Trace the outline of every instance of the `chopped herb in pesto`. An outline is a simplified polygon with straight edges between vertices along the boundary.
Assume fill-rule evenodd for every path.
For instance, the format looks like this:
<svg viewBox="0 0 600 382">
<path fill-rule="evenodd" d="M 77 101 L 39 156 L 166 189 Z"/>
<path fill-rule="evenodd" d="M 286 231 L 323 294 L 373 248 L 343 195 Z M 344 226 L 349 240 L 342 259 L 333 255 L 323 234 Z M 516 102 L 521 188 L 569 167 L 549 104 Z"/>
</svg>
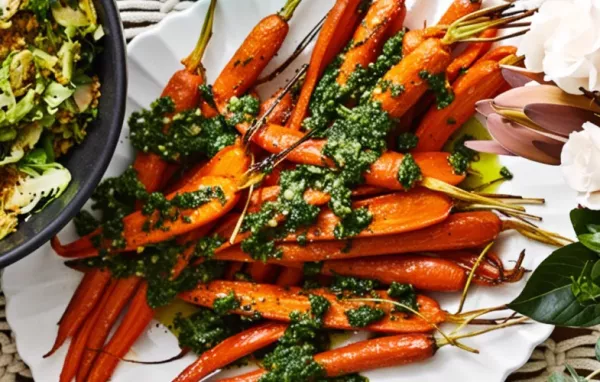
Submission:
<svg viewBox="0 0 600 382">
<path fill-rule="evenodd" d="M 409 152 L 411 150 L 417 147 L 418 142 L 419 138 L 414 134 L 409 132 L 406 132 L 399 135 L 397 139 L 396 146 L 397 151 L 403 153 Z"/>
<path fill-rule="evenodd" d="M 173 324 L 178 333 L 179 346 L 183 349 L 191 349 L 195 354 L 200 355 L 236 333 L 243 327 L 239 317 L 234 315 L 221 316 L 210 310 L 201 307 L 199 311 L 188 317 L 182 317 L 180 313 L 176 316 Z"/>
<path fill-rule="evenodd" d="M 403 158 L 398 171 L 398 180 L 405 190 L 408 190 L 414 187 L 415 183 L 422 179 L 422 175 L 421 170 L 411 154 L 405 154 L 404 158 Z"/>
<path fill-rule="evenodd" d="M 196 246 L 194 256 L 209 259 L 215 256 L 215 250 L 227 241 L 219 235 L 215 234 L 215 235 L 203 237 L 196 242 Z"/>
<path fill-rule="evenodd" d="M 207 118 L 202 115 L 199 109 L 191 110 L 175 113 L 175 105 L 170 97 L 162 97 L 153 102 L 149 110 L 143 110 L 133 113 L 129 119 L 130 137 L 132 145 L 138 150 L 146 153 L 150 152 L 161 156 L 164 160 L 173 161 L 197 154 L 201 154 L 211 158 L 221 149 L 234 143 L 237 135 L 234 129 L 227 125 L 222 117 Z M 165 130 L 165 125 L 169 125 L 169 129 Z"/>
<path fill-rule="evenodd" d="M 227 109 L 230 114 L 226 122 L 231 126 L 235 126 L 241 123 L 246 122 L 251 123 L 255 119 L 259 112 L 260 107 L 260 103 L 258 99 L 250 95 L 246 95 L 240 98 L 234 96 L 228 102 Z"/>
<path fill-rule="evenodd" d="M 323 266 L 323 262 L 305 262 L 303 266 L 303 271 L 304 275 L 308 277 L 315 276 L 320 274 Z"/>
<path fill-rule="evenodd" d="M 365 228 L 369 226 L 372 221 L 373 217 L 369 211 L 367 207 L 363 207 L 356 209 L 352 210 L 350 214 L 345 217 L 340 224 L 336 225 L 334 229 L 334 236 L 338 239 L 342 239 L 354 236 L 362 232 Z"/>
<path fill-rule="evenodd" d="M 203 100 L 209 104 L 209 105 L 215 109 L 216 109 L 216 105 L 214 99 L 214 95 L 212 85 L 208 84 L 203 84 L 199 86 L 199 89 Z"/>
<path fill-rule="evenodd" d="M 291 324 L 279 341 L 273 352 L 266 355 L 263 362 L 263 366 L 268 371 L 258 380 L 262 382 L 297 381 L 325 381 L 325 368 L 314 360 L 313 355 L 328 348 L 328 335 L 322 331 L 322 318 L 327 311 L 330 304 L 325 298 L 315 295 L 308 295 L 311 306 L 311 311 L 307 313 L 294 312 L 290 313 Z"/>
<path fill-rule="evenodd" d="M 148 231 L 155 229 L 163 229 L 166 221 L 176 222 L 181 216 L 183 210 L 190 209 L 195 209 L 215 199 L 219 200 L 220 204 L 225 204 L 226 200 L 224 193 L 220 187 L 203 187 L 198 190 L 179 194 L 178 194 L 169 201 L 163 193 L 158 192 L 150 193 L 142 209 L 142 215 L 151 216 L 145 225 L 144 229 Z M 154 217 L 152 216 L 155 212 L 159 213 Z"/>
<path fill-rule="evenodd" d="M 478 156 L 477 152 L 468 148 L 464 144 L 464 142 L 470 140 L 474 139 L 474 137 L 467 135 L 465 135 L 456 141 L 453 147 L 453 151 L 448 160 L 454 170 L 455 174 L 465 174 L 471 162 L 478 160 Z"/>
<path fill-rule="evenodd" d="M 150 307 L 154 308 L 167 305 L 175 298 L 178 293 L 195 288 L 200 283 L 204 283 L 222 277 L 224 270 L 224 263 L 216 261 L 205 261 L 200 264 L 186 267 L 177 278 L 173 277 L 172 270 L 181 254 L 186 248 L 177 245 L 173 242 L 166 242 L 146 247 L 141 255 L 128 255 L 124 254 L 100 256 L 95 258 L 81 260 L 82 264 L 89 267 L 110 269 L 112 277 L 119 278 L 126 278 L 134 275 L 145 279 L 148 283 L 147 300 Z"/>
<path fill-rule="evenodd" d="M 500 171 L 500 175 L 503 176 L 501 177 L 507 180 L 512 180 L 514 176 L 510 170 L 507 167 L 503 166 Z"/>
<path fill-rule="evenodd" d="M 74 222 L 77 234 L 81 237 L 89 234 L 96 230 L 100 225 L 100 221 L 94 217 L 91 213 L 85 210 L 83 210 L 78 213 L 74 219 Z"/>
<path fill-rule="evenodd" d="M 410 309 L 407 309 L 402 307 L 396 306 L 394 310 L 398 312 L 403 312 L 407 313 L 411 312 L 411 308 L 414 311 L 418 311 L 417 296 L 413 286 L 409 284 L 401 284 L 394 281 L 390 286 L 387 292 L 389 296 Z"/>
<path fill-rule="evenodd" d="M 351 326 L 356 327 L 365 327 L 384 318 L 386 313 L 383 310 L 366 305 L 363 305 L 358 308 L 349 310 L 345 312 L 345 314 Z"/>
<path fill-rule="evenodd" d="M 236 297 L 233 291 L 230 291 L 226 296 L 215 299 L 213 303 L 213 309 L 216 313 L 220 315 L 224 315 L 229 313 L 239 308 L 240 306 L 240 302 Z"/>
<path fill-rule="evenodd" d="M 451 87 L 447 82 L 446 76 L 444 72 L 436 74 L 432 74 L 426 71 L 427 70 L 423 70 L 418 74 L 422 79 L 427 81 L 430 89 L 434 94 L 436 98 L 437 109 L 442 109 L 450 105 L 454 100 L 454 94 Z"/>
<path fill-rule="evenodd" d="M 348 276 L 340 276 L 342 275 L 334 275 L 334 279 L 329 288 L 332 292 L 338 295 L 341 295 L 347 292 L 354 296 L 364 296 L 373 292 L 380 285 L 377 280 L 369 279 L 365 279 Z"/>
</svg>

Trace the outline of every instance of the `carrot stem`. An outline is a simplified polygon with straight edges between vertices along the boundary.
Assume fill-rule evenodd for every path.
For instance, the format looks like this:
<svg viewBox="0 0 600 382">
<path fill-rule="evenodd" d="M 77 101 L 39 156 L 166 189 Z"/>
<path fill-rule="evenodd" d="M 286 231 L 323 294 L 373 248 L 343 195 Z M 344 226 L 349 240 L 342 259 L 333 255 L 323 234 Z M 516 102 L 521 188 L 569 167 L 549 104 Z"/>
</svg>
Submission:
<svg viewBox="0 0 600 382">
<path fill-rule="evenodd" d="M 217 0 L 211 0 L 207 13 L 205 17 L 201 33 L 196 46 L 189 56 L 182 61 L 182 63 L 190 73 L 199 70 L 204 77 L 203 69 L 201 67 L 201 62 L 208 44 L 213 34 L 213 28 L 214 16 Z"/>
<path fill-rule="evenodd" d="M 288 21 L 293 17 L 294 12 L 298 6 L 300 4 L 301 0 L 287 0 L 285 4 L 282 9 L 278 12 L 278 14 L 281 18 L 287 22 Z"/>
<path fill-rule="evenodd" d="M 494 244 L 493 241 L 486 246 L 477 259 L 470 272 L 462 294 L 458 309 L 456 314 L 461 313 L 465 303 L 468 292 L 470 286 L 476 271 L 485 256 Z"/>
</svg>

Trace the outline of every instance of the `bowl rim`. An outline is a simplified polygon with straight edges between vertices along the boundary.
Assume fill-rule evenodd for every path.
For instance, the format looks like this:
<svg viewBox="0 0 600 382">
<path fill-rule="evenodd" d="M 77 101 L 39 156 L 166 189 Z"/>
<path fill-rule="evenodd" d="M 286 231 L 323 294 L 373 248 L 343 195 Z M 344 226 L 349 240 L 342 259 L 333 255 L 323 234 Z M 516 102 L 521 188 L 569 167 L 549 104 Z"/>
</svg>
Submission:
<svg viewBox="0 0 600 382">
<path fill-rule="evenodd" d="M 103 26 L 106 30 L 111 32 L 115 49 L 113 60 L 117 65 L 113 68 L 115 81 L 118 85 L 115 91 L 115 101 L 116 109 L 105 123 L 109 128 L 107 133 L 105 145 L 106 149 L 102 151 L 96 162 L 98 163 L 91 171 L 87 182 L 81 186 L 72 200 L 64 208 L 56 218 L 36 235 L 30 238 L 20 245 L 0 255 L 0 269 L 5 267 L 27 256 L 47 242 L 63 228 L 81 209 L 88 200 L 103 176 L 112 158 L 122 130 L 125 113 L 127 85 L 126 45 L 119 13 L 115 0 L 99 0 L 103 7 L 104 20 Z"/>
</svg>

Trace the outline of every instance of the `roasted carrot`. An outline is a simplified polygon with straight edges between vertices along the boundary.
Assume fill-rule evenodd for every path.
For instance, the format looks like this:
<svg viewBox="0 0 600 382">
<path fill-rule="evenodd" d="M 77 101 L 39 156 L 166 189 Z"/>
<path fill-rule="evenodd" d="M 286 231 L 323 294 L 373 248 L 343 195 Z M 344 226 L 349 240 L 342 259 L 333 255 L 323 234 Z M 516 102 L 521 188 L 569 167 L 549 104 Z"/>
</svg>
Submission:
<svg viewBox="0 0 600 382">
<path fill-rule="evenodd" d="M 512 55 L 516 55 L 518 49 L 514 46 L 508 45 L 503 45 L 495 48 L 489 51 L 480 58 L 479 61 L 484 61 L 489 60 L 496 61 L 500 61 L 505 58 Z"/>
<path fill-rule="evenodd" d="M 310 308 L 309 298 L 301 288 L 295 287 L 280 287 L 275 285 L 225 281 L 215 281 L 200 285 L 194 290 L 180 294 L 180 298 L 193 304 L 212 308 L 215 299 L 233 292 L 244 308 L 235 310 L 236 314 L 252 316 L 256 311 L 264 318 L 277 321 L 290 322 L 290 313 L 295 311 L 302 312 L 308 312 Z M 428 321 L 416 316 L 393 312 L 393 307 L 385 302 L 376 306 L 385 311 L 386 315 L 383 319 L 364 327 L 370 331 L 394 333 L 425 332 L 432 330 L 431 322 L 435 324 L 442 322 L 446 319 L 446 314 L 439 306 L 436 301 L 428 297 L 419 295 L 417 299 L 419 311 Z M 354 309 L 366 304 L 372 306 L 368 303 L 339 299 L 329 291 L 322 289 L 314 289 L 309 293 L 325 297 L 330 303 L 330 307 L 323 319 L 324 327 L 329 328 L 351 330 L 356 329 L 351 326 L 345 313 L 348 309 Z M 383 299 L 389 299 L 387 292 L 379 291 L 374 294 Z"/>
<path fill-rule="evenodd" d="M 147 284 L 143 283 L 140 287 L 140 291 L 136 294 L 129 307 L 128 313 L 111 339 L 106 345 L 103 350 L 97 357 L 94 363 L 87 379 L 88 382 L 104 382 L 108 380 L 122 357 L 126 354 L 153 316 L 154 312 L 148 305 L 146 300 Z"/>
<path fill-rule="evenodd" d="M 225 205 L 221 205 L 219 201 L 212 201 L 202 206 L 193 213 L 197 217 L 198 213 L 204 208 L 204 212 L 209 212 L 205 217 L 205 222 L 200 221 L 180 224 L 184 231 L 192 231 L 196 227 L 200 227 L 209 221 L 213 221 L 234 206 L 240 196 L 236 194 L 238 178 L 248 169 L 250 161 L 243 148 L 238 145 L 233 145 L 223 149 L 204 166 L 197 168 L 195 172 L 188 174 L 188 178 L 182 182 L 183 186 L 167 196 L 168 200 L 178 194 L 196 190 L 204 186 L 215 186 L 228 185 L 222 190 L 233 194 L 233 198 L 229 198 Z M 97 255 L 97 250 L 94 246 L 91 239 L 102 231 L 99 229 L 88 235 L 83 237 L 72 243 L 63 246 L 56 237 L 51 240 L 53 249 L 62 257 L 88 257 Z M 130 219 L 135 221 L 126 223 L 143 238 L 147 233 L 140 231 L 147 217 L 137 211 L 123 220 Z M 176 235 L 173 231 L 155 230 L 151 233 L 157 233 L 162 236 L 172 237 Z M 215 207 L 222 212 L 213 216 L 210 210 Z M 182 223 L 179 220 L 173 223 Z M 214 184 L 206 184 L 207 181 Z M 123 233 L 126 238 L 127 233 Z"/>
<path fill-rule="evenodd" d="M 216 4 L 216 0 L 212 0 L 204 22 L 203 28 L 196 46 L 190 55 L 182 62 L 186 68 L 179 70 L 173 74 L 163 91 L 160 97 L 170 97 L 175 107 L 175 113 L 196 108 L 201 104 L 201 100 L 200 85 L 205 83 L 204 69 L 201 63 L 203 55 L 212 34 L 212 23 Z M 147 192 L 153 192 L 158 190 L 164 177 L 164 174 L 168 167 L 168 163 L 164 161 L 161 157 L 153 153 L 138 152 L 134 162 L 133 167 L 137 172 L 139 180 L 146 188 Z M 203 110 L 206 114 L 209 107 L 206 103 L 203 107 Z M 215 114 L 213 111 L 208 113 Z M 168 129 L 167 125 L 164 129 Z"/>
<path fill-rule="evenodd" d="M 141 278 L 133 276 L 128 278 L 111 281 L 115 284 L 108 297 L 103 307 L 101 308 L 96 317 L 89 320 L 92 326 L 84 344 L 85 348 L 81 356 L 81 361 L 77 370 L 77 381 L 85 381 L 88 374 L 98 353 L 97 349 L 102 349 L 111 329 L 126 305 L 140 284 Z"/>
<path fill-rule="evenodd" d="M 404 0 L 379 0 L 372 3 L 367 12 L 363 20 L 354 33 L 351 46 L 343 55 L 343 59 L 336 82 L 342 86 L 346 84 L 350 76 L 358 67 L 365 68 L 376 59 L 380 52 L 386 37 L 389 35 L 389 30 L 393 25 L 401 11 L 404 5 Z"/>
<path fill-rule="evenodd" d="M 474 12 L 480 9 L 482 5 L 482 0 L 454 0 L 450 6 L 439 20 L 438 25 L 447 25 L 451 24 L 456 21 L 462 17 Z"/>
<path fill-rule="evenodd" d="M 275 280 L 277 276 L 278 268 L 276 265 L 259 262 L 255 262 L 247 265 L 246 270 L 249 275 L 254 282 L 263 283 L 269 283 Z"/>
<path fill-rule="evenodd" d="M 179 376 L 174 379 L 174 382 L 196 382 L 201 380 L 208 375 L 217 370 L 226 366 L 235 361 L 267 346 L 278 340 L 284 333 L 287 328 L 286 324 L 268 322 L 246 330 L 225 340 L 213 348 L 204 353 L 192 364 L 185 369 Z"/>
<path fill-rule="evenodd" d="M 439 346 L 431 335 L 414 333 L 383 337 L 357 342 L 340 348 L 334 349 L 315 355 L 314 360 L 325 368 L 327 377 L 334 377 L 363 371 L 418 362 L 431 358 L 435 353 Z M 219 380 L 223 382 L 251 382 L 258 381 L 266 372 L 263 368 L 240 376 Z"/>
<path fill-rule="evenodd" d="M 307 73 L 298 100 L 291 117 L 289 124 L 289 128 L 293 130 L 299 130 L 307 114 L 310 101 L 314 90 L 320 78 L 326 67 L 348 42 L 353 32 L 361 17 L 360 8 L 362 0 L 337 0 L 335 4 L 328 14 L 320 33 L 312 53 Z"/>
<path fill-rule="evenodd" d="M 289 31 L 288 22 L 301 0 L 287 0 L 286 4 L 280 13 L 267 16 L 260 21 L 252 30 L 214 82 L 213 89 L 215 103 L 221 114 L 227 114 L 227 104 L 232 97 L 244 95 L 254 84 L 261 73 L 278 51 L 283 43 Z"/>
<path fill-rule="evenodd" d="M 444 45 L 439 39 L 432 38 L 425 41 L 421 44 L 411 53 L 406 56 L 396 65 L 384 75 L 383 81 L 390 84 L 389 88 L 384 91 L 379 87 L 375 88 L 373 98 L 375 102 L 380 102 L 382 109 L 388 112 L 391 117 L 396 118 L 400 117 L 415 104 L 428 89 L 428 83 L 421 77 L 421 73 L 425 72 L 433 74 L 444 72 L 451 60 L 448 46 Z M 395 97 L 392 93 L 393 85 L 403 87 L 403 92 Z"/>
<path fill-rule="evenodd" d="M 448 26 L 462 17 L 478 10 L 481 8 L 481 1 L 477 0 L 473 1 L 469 0 L 454 0 L 439 21 L 437 26 Z M 441 38 L 445 32 L 444 32 L 443 28 L 427 28 L 425 29 L 412 30 L 406 33 L 403 40 L 403 55 L 409 54 L 417 48 L 425 39 L 436 37 Z"/>
<path fill-rule="evenodd" d="M 239 199 L 236 180 L 230 178 L 217 176 L 205 176 L 193 184 L 188 184 L 178 191 L 167 196 L 169 201 L 179 194 L 190 192 L 209 187 L 219 187 L 223 192 L 223 200 L 213 199 L 195 209 L 183 209 L 180 216 L 186 220 L 179 219 L 174 221 L 166 219 L 162 229 L 155 229 L 148 232 L 145 228 L 148 221 L 158 221 L 158 211 L 149 216 L 145 216 L 139 211 L 134 212 L 123 219 L 124 226 L 123 235 L 127 244 L 117 252 L 124 252 L 133 251 L 140 247 L 147 245 L 164 241 L 201 227 L 214 221 L 225 214 L 233 208 Z M 91 243 L 91 236 L 86 236 L 71 244 L 63 246 L 55 243 L 55 246 L 60 245 L 62 249 L 56 253 L 64 257 L 86 257 L 97 256 L 98 252 Z M 72 245 L 80 246 L 88 242 L 87 251 L 72 251 Z"/>
<path fill-rule="evenodd" d="M 57 337 L 54 344 L 49 352 L 43 356 L 45 358 L 51 356 L 54 352 L 63 345 L 66 339 L 75 335 L 103 295 L 103 291 L 110 280 L 110 272 L 106 270 L 96 269 L 87 273 L 73 296 L 60 320 Z"/>
<path fill-rule="evenodd" d="M 446 78 L 451 84 L 459 76 L 461 71 L 466 70 L 478 59 L 488 52 L 492 44 L 491 42 L 474 42 L 468 44 L 464 51 L 454 58 L 446 70 Z M 488 29 L 481 33 L 480 38 L 490 38 L 495 37 L 497 33 L 497 29 Z"/>
<path fill-rule="evenodd" d="M 275 107 L 269 115 L 266 120 L 268 123 L 272 123 L 276 124 L 285 125 L 287 121 L 290 117 L 294 107 L 294 101 L 291 92 L 287 92 Z M 263 116 L 273 105 L 283 90 L 282 88 L 276 92 L 268 99 L 260 105 L 259 116 Z"/>
<path fill-rule="evenodd" d="M 276 281 L 276 285 L 284 287 L 295 286 L 300 285 L 304 277 L 303 270 L 299 268 L 288 267 L 284 267 L 280 272 Z"/>
<path fill-rule="evenodd" d="M 442 109 L 432 106 L 421 121 L 416 131 L 416 135 L 419 139 L 415 152 L 424 152 L 440 150 L 454 131 L 455 131 L 470 118 L 475 114 L 475 105 L 478 100 L 492 98 L 498 94 L 506 84 L 501 72 L 500 64 L 495 60 L 478 61 L 464 76 L 459 78 L 453 86 L 455 97 L 454 101 L 447 107 Z"/>
<path fill-rule="evenodd" d="M 365 175 L 367 185 L 397 190 L 403 189 L 397 178 L 397 172 L 405 155 L 391 151 L 387 151 L 374 163 Z M 457 185 L 464 180 L 464 176 L 455 174 L 452 167 L 448 162 L 449 153 L 433 152 L 420 155 L 414 155 L 414 159 L 421 169 L 423 176 L 437 179 L 453 185 Z M 283 126 L 272 124 L 268 124 L 254 135 L 253 141 L 268 152 L 279 153 L 293 145 L 305 135 L 301 132 L 289 129 Z M 326 165 L 333 166 L 332 161 L 321 153 L 327 141 L 320 139 L 311 139 L 298 146 L 286 158 L 292 162 L 319 166 Z M 247 126 L 237 125 L 241 132 L 245 133 Z"/>
<path fill-rule="evenodd" d="M 349 241 L 326 241 L 309 243 L 304 246 L 292 243 L 282 243 L 277 246 L 282 252 L 281 259 L 270 259 L 269 262 L 276 263 L 280 261 L 289 262 L 305 262 L 330 260 L 383 255 L 478 248 L 494 240 L 502 230 L 502 221 L 492 212 L 469 212 L 467 213 L 455 213 L 442 222 L 420 230 L 393 235 L 357 238 Z M 251 257 L 237 245 L 218 250 L 215 257 L 220 260 L 239 261 L 253 261 Z"/>
<path fill-rule="evenodd" d="M 89 317 L 81 328 L 73 338 L 70 344 L 69 349 L 65 358 L 62 370 L 60 376 L 60 382 L 71 382 L 76 375 L 80 367 L 80 362 L 86 350 L 85 349 L 87 341 L 94 328 L 94 324 L 98 317 L 104 309 L 117 284 L 116 280 L 111 280 L 103 294 L 101 299 L 90 314 Z"/>
<path fill-rule="evenodd" d="M 404 30 L 405 29 L 404 22 L 406 17 L 407 11 L 406 5 L 404 0 L 401 5 L 400 10 L 393 20 L 392 19 L 391 24 L 388 29 L 387 38 L 391 37 Z"/>
</svg>

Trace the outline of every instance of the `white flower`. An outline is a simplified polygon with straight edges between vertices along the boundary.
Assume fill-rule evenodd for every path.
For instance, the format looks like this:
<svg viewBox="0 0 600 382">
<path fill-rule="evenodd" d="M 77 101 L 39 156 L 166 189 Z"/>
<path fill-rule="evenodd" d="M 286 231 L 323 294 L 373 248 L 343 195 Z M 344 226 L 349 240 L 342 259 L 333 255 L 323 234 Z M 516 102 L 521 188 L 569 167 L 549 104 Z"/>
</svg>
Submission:
<svg viewBox="0 0 600 382">
<path fill-rule="evenodd" d="M 579 192 L 578 202 L 587 208 L 600 210 L 600 127 L 588 122 L 583 125 L 583 131 L 571 133 L 567 142 L 562 149 L 561 158 L 561 167 L 565 180 L 570 187 Z"/>
<path fill-rule="evenodd" d="M 535 72 L 545 72 L 547 80 L 552 80 L 565 91 L 572 94 L 581 94 L 580 87 L 590 90 L 600 90 L 600 27 L 600 0 L 546 0 L 541 5 L 538 12 L 531 17 L 531 29 L 523 38 L 519 46 L 518 54 L 525 55 L 525 64 L 528 69 Z"/>
</svg>

